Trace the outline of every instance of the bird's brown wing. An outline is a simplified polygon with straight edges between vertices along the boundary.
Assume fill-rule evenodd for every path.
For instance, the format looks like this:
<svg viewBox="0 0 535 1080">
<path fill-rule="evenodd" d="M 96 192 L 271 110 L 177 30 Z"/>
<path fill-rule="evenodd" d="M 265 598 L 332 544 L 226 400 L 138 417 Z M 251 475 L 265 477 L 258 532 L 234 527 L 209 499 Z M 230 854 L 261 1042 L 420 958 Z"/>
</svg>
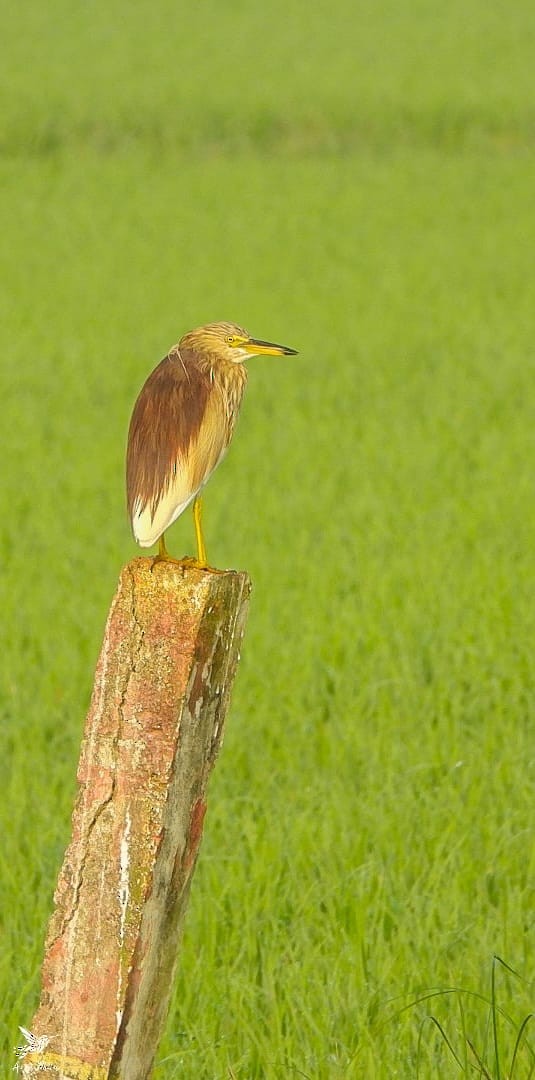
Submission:
<svg viewBox="0 0 535 1080">
<path fill-rule="evenodd" d="M 227 440 L 223 403 L 211 380 L 209 370 L 200 370 L 192 355 L 185 351 L 174 350 L 157 367 L 148 378 L 136 402 L 129 429 L 127 453 L 127 504 L 135 537 L 142 546 L 151 546 L 188 505 L 218 463 L 226 447 Z"/>
</svg>

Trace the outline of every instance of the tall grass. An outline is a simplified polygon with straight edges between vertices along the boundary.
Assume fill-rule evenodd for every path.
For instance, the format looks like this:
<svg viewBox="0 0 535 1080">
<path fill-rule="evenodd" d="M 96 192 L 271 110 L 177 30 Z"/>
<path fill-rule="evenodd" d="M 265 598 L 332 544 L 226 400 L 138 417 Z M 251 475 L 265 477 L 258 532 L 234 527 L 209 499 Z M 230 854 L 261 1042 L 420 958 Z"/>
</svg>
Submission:
<svg viewBox="0 0 535 1080">
<path fill-rule="evenodd" d="M 177 8 L 159 5 L 28 6 L 3 10 L 0 248 L 4 467 L 1 487 L 0 824 L 2 1052 L 8 1069 L 19 1023 L 28 1026 L 38 993 L 42 943 L 56 874 L 68 836 L 79 739 L 107 608 L 121 564 L 135 554 L 122 505 L 124 437 L 133 400 L 147 372 L 187 327 L 221 316 L 301 350 L 295 360 L 251 362 L 246 402 L 230 455 L 206 492 L 208 556 L 218 565 L 247 566 L 255 582 L 251 612 L 224 750 L 212 784 L 204 841 L 191 898 L 179 978 L 155 1077 L 323 1078 L 457 1076 L 460 1069 L 443 1042 L 420 1034 L 424 1005 L 386 1024 L 394 999 L 408 1004 L 434 987 L 469 987 L 487 997 L 489 960 L 499 953 L 527 982 L 505 978 L 497 1000 L 518 1026 L 533 1007 L 533 818 L 534 454 L 532 253 L 534 245 L 531 46 L 534 26 L 529 6 L 460 5 L 320 4 L 306 17 L 298 6 L 204 3 Z M 465 1000 L 465 1032 L 487 1062 L 488 1015 Z M 176 554 L 192 549 L 192 524 L 184 517 L 167 538 Z M 459 1054 L 450 1018 L 433 1012 Z M 518 1052 L 514 1080 L 522 1080 L 525 1060 Z M 512 1064 L 508 1042 L 501 1075 Z"/>
</svg>

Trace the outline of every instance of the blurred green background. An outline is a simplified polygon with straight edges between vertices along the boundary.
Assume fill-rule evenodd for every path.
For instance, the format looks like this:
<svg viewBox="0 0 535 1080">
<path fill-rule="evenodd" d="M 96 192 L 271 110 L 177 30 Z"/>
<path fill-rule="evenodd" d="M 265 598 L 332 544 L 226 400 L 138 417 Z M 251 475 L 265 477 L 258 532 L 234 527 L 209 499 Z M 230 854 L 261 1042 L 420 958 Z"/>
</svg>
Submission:
<svg viewBox="0 0 535 1080">
<path fill-rule="evenodd" d="M 43 941 L 56 877 L 68 837 L 80 738 L 106 615 L 121 565 L 136 554 L 124 511 L 123 460 L 129 414 L 144 377 L 184 331 L 203 322 L 226 318 L 300 350 L 292 360 L 252 360 L 246 400 L 231 452 L 206 491 L 205 520 L 209 557 L 218 566 L 247 567 L 255 582 L 249 622 L 222 755 L 212 781 L 204 841 L 192 893 L 174 999 L 155 1078 L 407 1078 L 473 1075 L 469 1038 L 492 1076 L 508 1075 L 520 1021 L 533 1006 L 534 918 L 534 462 L 535 13 L 530 3 L 348 2 L 264 4 L 234 0 L 28 3 L 0 12 L 0 275 L 1 393 L 4 461 L 0 491 L 0 779 L 0 1040 L 7 1075 L 20 1024 L 28 1026 L 38 998 Z M 491 962 L 496 952 L 522 977 L 497 969 L 498 1055 L 489 1025 Z M 175 554 L 193 550 L 192 523 L 186 514 L 166 538 Z M 533 1075 L 529 1030 L 514 1063 L 514 1080 Z M 460 1058 L 457 1065 L 430 1016 L 437 1016 Z M 412 1003 L 449 987 L 463 992 Z"/>
</svg>

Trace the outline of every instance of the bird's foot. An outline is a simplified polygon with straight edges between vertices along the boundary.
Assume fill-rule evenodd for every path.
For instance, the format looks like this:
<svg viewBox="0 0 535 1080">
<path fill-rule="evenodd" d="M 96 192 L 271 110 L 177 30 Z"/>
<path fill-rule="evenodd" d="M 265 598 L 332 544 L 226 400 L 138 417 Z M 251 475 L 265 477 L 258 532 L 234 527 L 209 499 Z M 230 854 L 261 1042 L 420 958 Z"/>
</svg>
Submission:
<svg viewBox="0 0 535 1080">
<path fill-rule="evenodd" d="M 225 572 L 209 566 L 206 557 L 206 552 L 203 544 L 200 558 L 186 555 L 179 559 L 175 558 L 168 553 L 163 534 L 159 541 L 159 547 L 158 554 L 153 558 L 152 570 L 157 565 L 161 563 L 171 563 L 181 567 L 184 569 L 189 568 L 200 570 L 208 570 L 213 573 L 225 573 Z"/>
<path fill-rule="evenodd" d="M 165 563 L 172 563 L 178 565 L 182 564 L 183 560 L 175 558 L 167 553 L 161 555 L 160 553 L 153 557 L 153 567 L 158 564 Z"/>
<path fill-rule="evenodd" d="M 200 561 L 196 557 L 186 555 L 182 557 L 179 561 L 181 565 L 201 570 L 208 569 L 207 564 Z"/>
<path fill-rule="evenodd" d="M 159 553 L 153 558 L 153 570 L 156 565 L 161 564 L 170 563 L 183 568 L 192 568 L 200 570 L 212 569 L 202 563 L 197 559 L 191 556 L 186 555 L 181 558 L 176 558 L 172 556 L 166 551 L 165 554 Z"/>
<path fill-rule="evenodd" d="M 159 563 L 169 562 L 179 566 L 190 565 L 199 565 L 197 561 L 188 556 L 185 556 L 181 559 L 177 559 L 170 555 L 166 547 L 164 534 L 162 534 L 159 540 L 158 554 L 154 558 L 153 567 Z"/>
</svg>

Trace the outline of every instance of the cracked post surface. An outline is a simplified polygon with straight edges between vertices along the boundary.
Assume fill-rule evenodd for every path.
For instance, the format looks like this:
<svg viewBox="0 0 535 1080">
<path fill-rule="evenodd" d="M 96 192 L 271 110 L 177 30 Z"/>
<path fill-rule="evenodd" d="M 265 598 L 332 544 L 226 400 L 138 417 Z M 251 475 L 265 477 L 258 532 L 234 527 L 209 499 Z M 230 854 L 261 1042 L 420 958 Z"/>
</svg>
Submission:
<svg viewBox="0 0 535 1080">
<path fill-rule="evenodd" d="M 140 557 L 124 567 L 107 621 L 82 747 L 78 773 L 79 790 L 72 821 L 72 838 L 60 873 L 45 948 L 40 1005 L 30 1027 L 35 1036 L 50 1036 L 49 1050 L 40 1065 L 29 1060 L 21 1068 L 24 1076 L 74 1076 L 73 1067 L 48 1064 L 52 1059 L 82 1062 L 88 1076 L 147 1080 L 167 1010 L 184 912 L 202 831 L 207 781 L 221 742 L 231 686 L 238 661 L 250 587 L 246 573 L 218 573 Z"/>
</svg>

